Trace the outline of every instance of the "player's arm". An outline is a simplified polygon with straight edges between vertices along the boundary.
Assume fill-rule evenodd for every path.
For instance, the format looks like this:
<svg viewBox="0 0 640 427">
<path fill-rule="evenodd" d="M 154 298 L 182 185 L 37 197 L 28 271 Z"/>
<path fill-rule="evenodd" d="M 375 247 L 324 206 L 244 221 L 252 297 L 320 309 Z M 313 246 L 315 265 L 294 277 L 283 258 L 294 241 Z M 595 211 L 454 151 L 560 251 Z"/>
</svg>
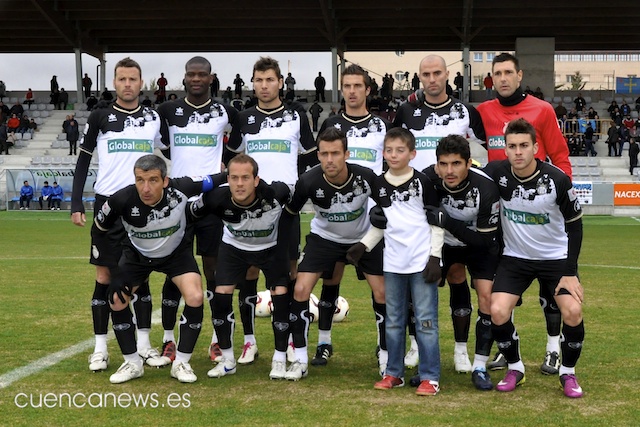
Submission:
<svg viewBox="0 0 640 427">
<path fill-rule="evenodd" d="M 129 188 L 134 186 L 129 186 L 116 192 L 101 206 L 94 219 L 91 232 L 92 234 L 97 233 L 103 233 L 108 231 L 114 224 L 121 215 L 122 207 L 121 209 L 122 202 L 126 197 Z"/>
<path fill-rule="evenodd" d="M 563 177 L 562 181 L 558 183 L 557 194 L 558 192 L 557 202 L 565 219 L 565 228 L 568 238 L 567 257 L 565 266 L 565 270 L 556 288 L 555 292 L 556 296 L 561 288 L 566 289 L 578 302 L 582 303 L 584 295 L 582 286 L 577 276 L 578 266 L 578 259 L 580 254 L 583 236 L 582 213 L 580 205 L 577 199 L 577 195 L 568 177 Z"/>
<path fill-rule="evenodd" d="M 469 114 L 469 129 L 467 130 L 469 138 L 476 138 L 485 149 L 488 149 L 486 138 L 486 134 L 482 120 L 481 116 L 475 107 L 468 105 L 467 107 Z"/>
<path fill-rule="evenodd" d="M 221 173 L 199 177 L 183 177 L 170 180 L 170 186 L 173 186 L 184 192 L 189 197 L 197 195 L 201 193 L 206 193 L 227 182 L 227 172 L 221 172 Z"/>
<path fill-rule="evenodd" d="M 82 196 L 93 152 L 96 148 L 99 129 L 99 117 L 101 114 L 101 110 L 95 110 L 90 116 L 85 126 L 83 138 L 79 148 L 79 153 L 76 165 L 72 187 L 71 204 L 71 219 L 74 224 L 80 226 L 84 226 L 86 219 L 84 206 L 82 202 Z"/>
<path fill-rule="evenodd" d="M 314 139 L 308 119 L 307 115 L 298 112 L 300 119 L 300 138 L 301 152 L 298 161 L 298 165 L 299 173 L 303 173 L 303 172 L 319 163 L 316 152 L 317 148 L 316 142 Z"/>
<path fill-rule="evenodd" d="M 171 152 L 170 148 L 171 146 L 169 129 L 167 120 L 165 118 L 166 111 L 166 106 L 170 105 L 166 103 L 160 106 L 157 111 L 160 117 L 160 123 L 161 121 L 160 130 L 160 138 L 161 144 L 159 147 L 164 157 L 171 160 Z"/>
</svg>

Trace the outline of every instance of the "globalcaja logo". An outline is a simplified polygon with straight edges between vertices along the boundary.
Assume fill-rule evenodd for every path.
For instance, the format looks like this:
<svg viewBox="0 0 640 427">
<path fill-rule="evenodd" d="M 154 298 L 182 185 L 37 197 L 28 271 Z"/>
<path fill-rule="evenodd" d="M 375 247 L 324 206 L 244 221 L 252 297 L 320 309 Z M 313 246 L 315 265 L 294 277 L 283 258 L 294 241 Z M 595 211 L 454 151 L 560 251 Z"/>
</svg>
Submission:
<svg viewBox="0 0 640 427">
<path fill-rule="evenodd" d="M 174 135 L 174 145 L 184 147 L 186 146 L 191 147 L 217 147 L 217 136 L 208 134 L 187 134 L 181 133 Z"/>
<path fill-rule="evenodd" d="M 509 220 L 516 223 L 528 225 L 541 225 L 549 223 L 549 214 L 536 214 L 525 212 L 513 210 L 505 208 L 504 211 L 504 216 Z"/>
<path fill-rule="evenodd" d="M 282 153 L 291 153 L 291 142 L 287 140 L 254 140 L 247 143 L 247 153 L 249 154 L 265 152 Z"/>
<path fill-rule="evenodd" d="M 373 149 L 359 148 L 351 148 L 350 151 L 350 159 L 369 162 L 375 162 L 377 158 L 377 151 Z"/>
<path fill-rule="evenodd" d="M 151 141 L 147 140 L 137 139 L 114 139 L 108 141 L 107 146 L 109 153 L 125 152 L 134 152 L 153 153 L 153 147 Z"/>
<path fill-rule="evenodd" d="M 364 208 L 360 208 L 355 211 L 351 212 L 322 212 L 320 213 L 323 218 L 327 219 L 328 222 L 350 222 L 355 220 L 361 217 L 364 212 Z"/>
<path fill-rule="evenodd" d="M 489 149 L 504 149 L 506 145 L 505 146 L 505 141 L 504 136 L 498 135 L 496 136 L 490 136 L 488 140 L 488 145 Z"/>
<path fill-rule="evenodd" d="M 416 150 L 434 150 L 437 148 L 438 142 L 440 138 L 438 137 L 416 137 Z"/>
<path fill-rule="evenodd" d="M 180 229 L 180 225 L 179 224 L 172 227 L 160 230 L 132 232 L 131 236 L 136 238 L 145 239 L 153 239 L 169 237 Z"/>
<path fill-rule="evenodd" d="M 262 238 L 270 236 L 273 232 L 275 228 L 274 226 L 270 226 L 268 229 L 260 230 L 240 230 L 234 229 L 231 225 L 227 225 L 227 228 L 230 233 L 236 237 L 243 238 Z"/>
</svg>

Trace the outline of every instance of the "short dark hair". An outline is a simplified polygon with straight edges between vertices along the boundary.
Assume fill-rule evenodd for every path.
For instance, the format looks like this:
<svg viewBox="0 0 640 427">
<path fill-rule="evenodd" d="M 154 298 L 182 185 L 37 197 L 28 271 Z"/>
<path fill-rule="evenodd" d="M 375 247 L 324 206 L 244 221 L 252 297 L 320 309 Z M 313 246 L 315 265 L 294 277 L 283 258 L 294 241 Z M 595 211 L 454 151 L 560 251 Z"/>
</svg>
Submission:
<svg viewBox="0 0 640 427">
<path fill-rule="evenodd" d="M 250 156 L 244 153 L 240 153 L 235 156 L 229 161 L 227 165 L 228 170 L 233 163 L 244 164 L 248 163 L 252 165 L 253 171 L 253 176 L 256 177 L 258 176 L 258 165 L 256 161 Z"/>
<path fill-rule="evenodd" d="M 262 57 L 254 64 L 253 71 L 254 76 L 256 71 L 265 72 L 269 70 L 274 70 L 276 75 L 278 79 L 282 78 L 280 67 L 278 61 L 270 57 Z"/>
<path fill-rule="evenodd" d="M 411 151 L 415 150 L 416 144 L 415 140 L 415 136 L 408 130 L 401 127 L 396 127 L 390 129 L 386 134 L 384 138 L 385 144 L 388 140 L 395 139 L 400 139 L 407 147 Z"/>
<path fill-rule="evenodd" d="M 195 56 L 187 61 L 185 65 L 185 72 L 189 65 L 194 64 L 201 64 L 205 65 L 208 69 L 210 74 L 212 68 L 211 65 L 210 61 L 205 58 L 201 56 Z"/>
<path fill-rule="evenodd" d="M 443 155 L 454 154 L 458 154 L 467 162 L 471 157 L 470 146 L 468 140 L 459 135 L 451 134 L 450 135 L 443 137 L 438 143 L 436 150 L 436 159 Z"/>
<path fill-rule="evenodd" d="M 159 170 L 163 180 L 167 175 L 167 166 L 164 160 L 158 156 L 153 154 L 148 154 L 150 155 L 145 155 L 139 158 L 134 165 L 134 173 L 136 169 L 140 169 L 143 171 Z"/>
<path fill-rule="evenodd" d="M 533 145 L 536 143 L 536 132 L 534 126 L 523 118 L 510 121 L 505 130 L 505 141 L 508 134 L 529 134 L 531 137 Z"/>
<path fill-rule="evenodd" d="M 341 81 L 345 75 L 359 75 L 363 76 L 365 87 L 368 88 L 371 86 L 371 79 L 368 73 L 360 66 L 356 64 L 351 64 L 347 66 L 341 74 Z"/>
<path fill-rule="evenodd" d="M 513 62 L 515 66 L 516 72 L 520 72 L 519 61 L 514 55 L 504 52 L 494 57 L 492 61 L 492 71 L 495 64 L 504 62 L 511 61 Z"/>
<path fill-rule="evenodd" d="M 139 72 L 141 79 L 142 75 L 141 68 L 139 64 L 134 60 L 129 57 L 126 57 L 117 62 L 114 68 L 114 78 L 117 68 L 137 68 Z"/>
<path fill-rule="evenodd" d="M 347 151 L 348 147 L 346 134 L 340 130 L 333 126 L 329 126 L 317 136 L 317 145 L 319 150 L 320 141 L 331 142 L 335 141 L 339 139 L 342 143 L 344 151 Z"/>
</svg>

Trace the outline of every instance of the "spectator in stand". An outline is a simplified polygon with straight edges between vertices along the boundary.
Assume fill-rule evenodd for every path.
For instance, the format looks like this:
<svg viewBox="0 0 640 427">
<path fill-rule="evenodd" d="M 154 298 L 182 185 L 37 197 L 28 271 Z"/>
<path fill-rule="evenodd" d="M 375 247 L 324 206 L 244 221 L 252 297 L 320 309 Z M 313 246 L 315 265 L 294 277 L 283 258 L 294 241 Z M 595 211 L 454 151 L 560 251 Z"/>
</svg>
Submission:
<svg viewBox="0 0 640 427">
<path fill-rule="evenodd" d="M 325 101 L 326 103 L 325 96 L 325 91 L 326 81 L 324 77 L 322 75 L 320 71 L 314 81 L 315 93 L 315 101 L 320 101 L 320 98 L 324 104 Z"/>
<path fill-rule="evenodd" d="M 161 77 L 158 79 L 156 83 L 158 87 L 157 94 L 156 104 L 160 104 L 166 100 L 166 88 L 168 84 L 168 80 L 164 77 L 164 73 L 161 73 Z"/>
<path fill-rule="evenodd" d="M 65 119 L 62 124 L 62 129 L 65 134 L 67 132 L 67 128 L 70 120 L 72 116 L 71 115 L 67 115 Z"/>
<path fill-rule="evenodd" d="M 212 98 L 218 97 L 218 93 L 220 89 L 220 82 L 218 78 L 216 73 L 212 73 L 212 81 L 210 85 L 210 89 L 211 97 Z"/>
<path fill-rule="evenodd" d="M 63 188 L 59 186 L 57 182 L 54 181 L 53 184 L 51 196 L 52 205 L 51 210 L 60 210 L 61 203 L 64 197 L 64 193 Z"/>
<path fill-rule="evenodd" d="M 420 87 L 420 80 L 416 72 L 414 75 L 411 82 L 412 88 L 413 91 L 417 91 Z M 456 81 L 454 78 L 454 83 L 456 86 L 456 90 L 458 90 Z M 458 71 L 458 76 L 460 76 L 461 77 L 459 72 Z M 462 83 L 462 82 L 459 82 L 461 87 Z M 456 79 L 458 78 L 457 76 Z"/>
<path fill-rule="evenodd" d="M 630 136 L 635 136 L 635 120 L 632 119 L 630 115 L 627 115 L 623 120 L 622 125 L 627 129 Z"/>
<path fill-rule="evenodd" d="M 460 98 L 462 95 L 464 81 L 463 77 L 460 72 L 457 72 L 455 77 L 454 80 L 455 91 L 457 92 L 456 98 Z"/>
<path fill-rule="evenodd" d="M 8 130 L 7 125 L 4 120 L 0 120 L 0 155 L 4 154 L 9 155 L 8 148 L 9 150 L 8 137 Z"/>
<path fill-rule="evenodd" d="M 142 100 L 141 104 L 146 107 L 151 108 L 153 104 L 149 97 L 150 96 L 145 96 L 143 102 Z"/>
<path fill-rule="evenodd" d="M 485 78 L 484 77 L 483 84 L 484 85 L 486 92 L 486 99 L 492 99 L 493 80 L 491 76 L 491 75 L 490 71 Z"/>
<path fill-rule="evenodd" d="M 17 132 L 23 134 L 28 131 L 29 127 L 29 119 L 27 114 L 24 114 L 20 119 L 20 125 L 18 128 Z"/>
<path fill-rule="evenodd" d="M 608 131 L 608 138 L 606 142 L 608 146 L 608 156 L 610 157 L 617 156 L 617 152 L 616 152 L 619 139 L 620 139 L 619 132 L 619 126 L 614 122 L 612 122 Z"/>
<path fill-rule="evenodd" d="M 533 94 L 533 96 L 537 97 L 539 99 L 543 100 L 544 98 L 543 92 L 542 92 L 540 87 L 536 87 L 536 89 Z"/>
<path fill-rule="evenodd" d="M 35 132 L 37 129 L 37 124 L 33 118 L 30 118 L 28 127 L 29 125 L 28 131 L 33 138 L 34 131 Z"/>
<path fill-rule="evenodd" d="M 532 95 L 532 97 L 534 93 L 533 90 L 532 91 L 528 85 L 527 85 L 524 90 L 525 93 L 529 95 Z"/>
<path fill-rule="evenodd" d="M 573 131 L 572 135 L 568 137 L 567 142 L 569 150 L 570 155 L 573 156 L 578 156 L 581 154 L 582 148 L 582 142 L 580 138 L 577 134 L 576 131 Z"/>
<path fill-rule="evenodd" d="M 631 109 L 627 102 L 623 100 L 622 104 L 620 106 L 620 112 L 623 117 L 630 115 L 631 111 Z"/>
<path fill-rule="evenodd" d="M 1 101 L 0 102 L 0 122 L 3 122 L 7 120 L 7 119 L 10 115 L 10 111 L 8 106 L 6 105 Z"/>
<path fill-rule="evenodd" d="M 242 95 L 243 87 L 245 83 L 238 73 L 236 76 L 233 82 L 234 86 L 234 94 L 239 96 L 241 99 Z"/>
<path fill-rule="evenodd" d="M 174 101 L 178 99 L 177 95 L 174 93 L 170 93 L 168 97 L 168 101 Z"/>
<path fill-rule="evenodd" d="M 95 106 L 98 102 L 98 100 L 92 93 L 86 102 L 87 106 L 87 111 L 91 111 Z"/>
<path fill-rule="evenodd" d="M 20 126 L 20 120 L 17 116 L 16 114 L 12 114 L 8 121 L 7 122 L 8 133 L 13 133 L 17 131 L 17 130 Z"/>
<path fill-rule="evenodd" d="M 640 113 L 640 95 L 637 99 L 636 97 L 635 104 L 635 108 L 638 113 Z"/>
<path fill-rule="evenodd" d="M 379 86 L 374 77 L 371 82 L 371 87 L 370 94 L 371 98 L 372 98 L 376 97 L 379 93 Z"/>
<path fill-rule="evenodd" d="M 22 187 L 20 191 L 20 197 L 19 201 L 20 205 L 20 210 L 29 210 L 31 200 L 33 199 L 34 191 L 33 187 L 29 185 L 28 181 L 25 180 Z"/>
<path fill-rule="evenodd" d="M 593 137 L 594 135 L 594 131 L 590 121 L 588 121 L 586 127 L 584 134 L 584 140 L 585 146 L 584 150 L 585 156 L 597 156 L 597 152 L 595 150 L 593 145 L 594 141 Z"/>
<path fill-rule="evenodd" d="M 105 87 L 105 88 L 101 94 L 101 99 L 105 101 L 111 101 L 113 100 L 113 96 L 109 90 Z"/>
<path fill-rule="evenodd" d="M 50 83 L 50 95 L 51 101 L 49 102 L 55 106 L 58 104 L 59 90 L 59 86 L 57 80 L 57 76 L 53 75 L 51 80 Z"/>
<path fill-rule="evenodd" d="M 69 155 L 77 155 L 77 142 L 79 138 L 79 125 L 76 119 L 71 115 L 66 128 L 67 141 L 69 142 Z"/>
<path fill-rule="evenodd" d="M 586 101 L 582 96 L 581 92 L 578 92 L 577 96 L 573 101 L 575 105 L 576 110 L 578 111 L 582 111 L 582 107 L 586 107 Z"/>
<path fill-rule="evenodd" d="M 6 96 L 6 86 L 4 82 L 0 80 L 0 98 L 2 98 Z"/>
<path fill-rule="evenodd" d="M 230 86 L 228 86 L 225 91 L 224 91 L 222 96 L 224 105 L 225 104 L 229 104 L 233 97 L 232 91 Z"/>
<path fill-rule="evenodd" d="M 28 88 L 28 90 L 26 93 L 24 103 L 25 104 L 29 106 L 34 103 L 33 96 L 33 92 L 31 88 Z"/>
<path fill-rule="evenodd" d="M 315 101 L 309 109 L 312 119 L 312 128 L 314 132 L 318 132 L 318 125 L 320 114 L 324 111 L 317 101 Z"/>
<path fill-rule="evenodd" d="M 619 108 L 619 107 L 616 101 L 614 100 L 613 100 L 607 110 L 613 120 L 614 115 L 613 114 L 616 109 Z"/>
<path fill-rule="evenodd" d="M 91 96 L 91 92 L 92 82 L 91 78 L 89 77 L 87 73 L 85 73 L 83 78 L 82 81 L 82 85 L 84 92 L 84 96 L 85 102 Z"/>
<path fill-rule="evenodd" d="M 39 202 L 40 210 L 44 210 L 43 203 L 45 201 L 47 201 L 48 207 L 47 205 L 47 209 L 52 209 L 52 201 L 50 197 L 53 192 L 53 187 L 49 186 L 48 181 L 44 181 L 44 185 L 41 189 L 41 195 L 38 201 Z"/>
<path fill-rule="evenodd" d="M 10 116 L 12 114 L 14 114 L 18 117 L 22 117 L 22 116 L 24 113 L 24 109 L 22 105 L 21 105 L 19 101 L 16 101 L 14 105 L 10 108 L 9 112 Z"/>
<path fill-rule="evenodd" d="M 231 106 L 237 110 L 239 111 L 243 110 L 244 103 L 243 102 L 241 98 L 241 95 L 236 93 L 234 96 L 234 98 L 231 102 Z"/>
<path fill-rule="evenodd" d="M 616 123 L 617 126 L 621 126 L 622 124 L 622 117 L 623 117 L 621 113 L 620 108 L 616 107 L 611 116 L 612 120 Z"/>
<path fill-rule="evenodd" d="M 560 119 L 564 116 L 568 114 L 568 112 L 566 108 L 563 104 L 562 101 L 560 101 L 554 110 L 558 119 Z"/>
<path fill-rule="evenodd" d="M 60 91 L 58 98 L 58 103 L 57 108 L 61 110 L 66 110 L 69 99 L 68 93 L 66 92 L 64 88 L 61 88 Z"/>
<path fill-rule="evenodd" d="M 640 151 L 640 147 L 638 145 L 635 140 L 635 138 L 630 138 L 629 152 L 630 162 L 630 166 L 629 170 L 631 175 L 633 175 L 633 169 L 638 166 L 638 155 Z"/>
<path fill-rule="evenodd" d="M 284 82 L 285 83 L 287 92 L 291 91 L 291 96 L 295 96 L 295 87 L 296 81 L 294 77 L 291 76 L 293 75 L 289 72 Z"/>
</svg>

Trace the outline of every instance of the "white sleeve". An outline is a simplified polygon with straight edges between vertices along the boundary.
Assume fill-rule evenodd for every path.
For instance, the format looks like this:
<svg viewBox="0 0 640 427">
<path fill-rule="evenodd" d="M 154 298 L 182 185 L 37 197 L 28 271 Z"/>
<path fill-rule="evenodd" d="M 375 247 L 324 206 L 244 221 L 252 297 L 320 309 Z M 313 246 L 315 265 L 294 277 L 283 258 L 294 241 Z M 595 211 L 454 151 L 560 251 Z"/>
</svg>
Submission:
<svg viewBox="0 0 640 427">
<path fill-rule="evenodd" d="M 368 252 L 370 252 L 382 239 L 384 235 L 384 230 L 373 226 L 371 226 L 368 231 L 359 242 L 363 243 L 366 247 Z"/>
<path fill-rule="evenodd" d="M 431 225 L 430 224 L 431 234 L 431 248 L 430 255 L 442 259 L 442 249 L 444 241 L 444 237 L 445 233 L 443 228 Z"/>
</svg>

